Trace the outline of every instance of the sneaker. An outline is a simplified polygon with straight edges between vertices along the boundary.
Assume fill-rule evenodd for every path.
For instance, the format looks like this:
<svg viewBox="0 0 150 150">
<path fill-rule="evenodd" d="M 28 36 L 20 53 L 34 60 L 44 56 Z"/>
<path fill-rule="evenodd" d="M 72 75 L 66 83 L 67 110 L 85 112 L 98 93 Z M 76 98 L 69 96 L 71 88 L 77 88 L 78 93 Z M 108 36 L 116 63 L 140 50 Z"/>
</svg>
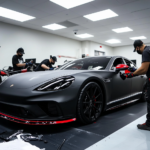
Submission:
<svg viewBox="0 0 150 150">
<path fill-rule="evenodd" d="M 137 127 L 138 129 L 145 130 L 149 130 L 150 132 L 150 127 L 147 126 L 145 122 L 144 124 L 138 124 Z"/>
</svg>

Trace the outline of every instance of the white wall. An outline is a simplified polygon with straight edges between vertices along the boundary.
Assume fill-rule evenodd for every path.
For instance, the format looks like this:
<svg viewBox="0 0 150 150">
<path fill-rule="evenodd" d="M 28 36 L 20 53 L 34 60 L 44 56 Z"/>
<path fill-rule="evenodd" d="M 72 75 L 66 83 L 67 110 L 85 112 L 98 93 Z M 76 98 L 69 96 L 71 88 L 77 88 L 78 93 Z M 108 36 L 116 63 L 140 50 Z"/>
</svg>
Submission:
<svg viewBox="0 0 150 150">
<path fill-rule="evenodd" d="M 54 56 L 61 55 L 76 57 L 81 57 L 81 42 L 79 41 L 74 40 L 66 38 L 51 34 L 34 30 L 17 26 L 9 24 L 3 23 L 1 21 L 0 26 L 0 47 L 1 45 L 0 52 L 0 69 L 4 67 L 4 66 L 8 66 L 12 65 L 12 57 L 15 53 L 16 55 L 16 51 L 19 47 L 23 47 L 25 51 L 25 55 L 23 57 L 24 59 L 29 58 L 36 58 L 38 63 L 42 61 L 42 60 L 47 58 L 48 60 L 50 55 L 56 55 Z M 58 58 L 58 63 L 55 64 L 63 64 L 64 60 L 69 60 L 71 59 L 63 58 Z"/>
<path fill-rule="evenodd" d="M 89 56 L 94 56 L 95 54 L 95 50 L 99 50 L 100 51 L 105 52 L 105 55 L 109 56 L 113 55 L 113 48 L 102 44 L 89 41 L 83 41 L 82 43 L 81 41 L 82 50 L 82 54 L 89 54 Z M 99 47 L 102 46 L 102 48 Z"/>
<path fill-rule="evenodd" d="M 1 69 L 5 66 L 12 66 L 12 56 L 16 54 L 16 50 L 20 47 L 24 48 L 25 51 L 25 55 L 23 56 L 24 60 L 27 58 L 35 58 L 37 59 L 37 63 L 41 62 L 44 59 L 49 59 L 50 54 L 51 55 L 56 55 L 54 56 L 61 55 L 69 56 L 73 57 L 80 58 L 82 54 L 89 54 L 89 56 L 94 56 L 94 50 L 97 50 L 104 51 L 106 55 L 113 55 L 113 48 L 108 46 L 103 45 L 98 43 L 87 41 L 79 42 L 81 41 L 74 40 L 67 38 L 39 31 L 21 27 L 1 22 L 0 23 L 0 69 Z M 63 64 L 66 59 L 69 60 L 75 60 L 71 58 L 65 58 L 61 57 L 63 58 L 58 58 L 58 62 L 55 64 L 58 65 Z M 102 48 L 99 47 L 102 46 Z"/>
<path fill-rule="evenodd" d="M 95 52 L 94 54 L 95 50 L 98 50 L 106 53 L 104 54 L 107 56 L 112 56 L 113 54 L 113 48 L 99 43 L 91 42 L 90 43 L 90 51 L 89 55 L 92 56 L 94 56 Z M 102 46 L 102 48 L 99 47 Z"/>
<path fill-rule="evenodd" d="M 113 48 L 113 55 L 116 56 L 123 56 L 131 60 L 137 60 L 137 67 L 140 67 L 141 65 L 142 60 L 142 56 L 138 54 L 135 52 L 133 52 L 134 48 L 132 44 L 131 46 L 126 46 Z M 150 45 L 150 44 L 146 44 L 146 45 Z"/>
<path fill-rule="evenodd" d="M 99 43 L 88 41 L 84 41 L 82 42 L 55 35 L 52 34 L 39 31 L 21 27 L 5 23 L 0 22 L 0 68 L 1 70 L 4 66 L 8 66 L 12 65 L 12 57 L 16 52 L 16 51 L 19 47 L 23 47 L 25 51 L 24 59 L 29 58 L 36 58 L 38 63 L 39 62 L 43 61 L 42 60 L 47 58 L 48 60 L 50 55 L 62 55 L 80 58 L 82 54 L 89 54 L 89 56 L 94 56 L 94 50 L 97 50 L 105 52 L 105 55 L 109 56 L 114 55 L 123 56 L 129 59 L 136 59 L 137 61 L 137 66 L 140 67 L 141 63 L 141 56 L 136 53 L 133 53 L 133 46 L 126 46 L 113 48 Z M 63 58 L 58 58 L 58 63 L 57 61 L 56 65 L 63 64 L 65 59 L 69 60 L 73 60 L 75 59 Z M 102 46 L 102 48 L 99 47 Z"/>
</svg>

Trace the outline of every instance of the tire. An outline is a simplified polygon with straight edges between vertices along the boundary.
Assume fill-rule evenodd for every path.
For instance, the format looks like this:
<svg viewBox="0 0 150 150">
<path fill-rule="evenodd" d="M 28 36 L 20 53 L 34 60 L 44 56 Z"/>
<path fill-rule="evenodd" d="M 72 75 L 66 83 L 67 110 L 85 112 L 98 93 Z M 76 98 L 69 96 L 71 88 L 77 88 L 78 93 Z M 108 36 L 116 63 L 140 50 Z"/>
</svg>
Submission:
<svg viewBox="0 0 150 150">
<path fill-rule="evenodd" d="M 140 101 L 142 102 L 146 102 L 146 95 L 147 89 L 147 85 L 145 85 L 143 89 L 142 95 Z"/>
<path fill-rule="evenodd" d="M 80 92 L 80 94 L 77 106 L 77 120 L 83 124 L 89 124 L 94 122 L 98 119 L 101 114 L 103 107 L 104 100 L 103 99 L 103 94 L 101 89 L 99 85 L 95 82 L 89 82 L 84 86 Z"/>
<path fill-rule="evenodd" d="M 0 84 L 2 81 L 2 77 L 0 75 Z"/>
</svg>

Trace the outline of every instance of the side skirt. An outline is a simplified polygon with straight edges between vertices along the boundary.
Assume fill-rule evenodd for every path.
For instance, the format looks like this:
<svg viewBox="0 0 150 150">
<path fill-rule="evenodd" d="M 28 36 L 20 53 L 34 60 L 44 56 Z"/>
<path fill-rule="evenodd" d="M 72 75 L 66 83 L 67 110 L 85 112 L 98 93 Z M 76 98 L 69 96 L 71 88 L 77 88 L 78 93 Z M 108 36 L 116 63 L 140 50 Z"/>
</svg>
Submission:
<svg viewBox="0 0 150 150">
<path fill-rule="evenodd" d="M 140 99 L 136 99 L 125 103 L 120 104 L 113 107 L 107 109 L 106 111 L 107 111 L 119 108 L 120 107 L 133 103 L 139 100 Z"/>
</svg>

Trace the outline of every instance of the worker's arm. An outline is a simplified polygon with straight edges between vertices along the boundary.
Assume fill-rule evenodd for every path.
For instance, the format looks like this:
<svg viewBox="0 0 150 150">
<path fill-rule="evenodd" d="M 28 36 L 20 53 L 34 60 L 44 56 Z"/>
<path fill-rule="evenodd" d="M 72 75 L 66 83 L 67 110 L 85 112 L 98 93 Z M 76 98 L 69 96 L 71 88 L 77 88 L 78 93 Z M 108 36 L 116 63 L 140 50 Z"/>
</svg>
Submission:
<svg viewBox="0 0 150 150">
<path fill-rule="evenodd" d="M 23 64 L 16 64 L 17 67 L 25 67 L 26 65 L 26 63 L 21 63 Z"/>
<path fill-rule="evenodd" d="M 44 64 L 42 64 L 41 67 L 46 70 L 47 70 L 51 69 Z"/>
<path fill-rule="evenodd" d="M 150 63 L 150 62 L 143 62 L 140 68 L 136 70 L 133 74 L 134 76 L 137 75 L 142 75 L 147 73 Z"/>
</svg>

